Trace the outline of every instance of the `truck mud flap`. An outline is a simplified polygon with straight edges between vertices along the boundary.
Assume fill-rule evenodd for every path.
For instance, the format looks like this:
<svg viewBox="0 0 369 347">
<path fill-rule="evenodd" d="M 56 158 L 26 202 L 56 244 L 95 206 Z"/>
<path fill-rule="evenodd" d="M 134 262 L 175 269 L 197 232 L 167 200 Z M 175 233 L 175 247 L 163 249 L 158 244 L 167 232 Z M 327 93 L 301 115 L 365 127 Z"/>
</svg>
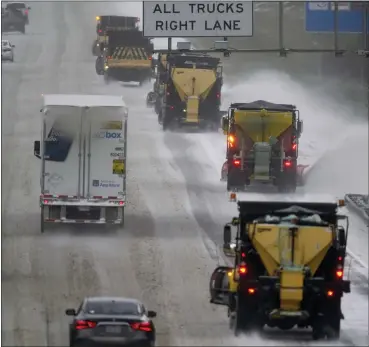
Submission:
<svg viewBox="0 0 369 347">
<path fill-rule="evenodd" d="M 308 165 L 297 165 L 296 172 L 296 180 L 297 186 L 301 186 L 305 185 L 306 179 L 305 173 L 307 168 L 310 166 Z"/>
<path fill-rule="evenodd" d="M 228 163 L 226 160 L 222 166 L 221 171 L 221 176 L 220 181 L 225 181 L 223 182 L 227 181 L 228 171 Z"/>
<path fill-rule="evenodd" d="M 210 292 L 210 301 L 212 304 L 223 305 L 228 305 L 229 284 L 228 279 L 228 275 L 232 270 L 232 268 L 224 266 L 220 266 L 215 269 L 211 275 L 209 288 Z"/>
<path fill-rule="evenodd" d="M 156 102 L 157 96 L 155 92 L 150 92 L 147 94 L 146 101 L 146 106 L 148 107 L 152 107 L 154 106 Z"/>
</svg>

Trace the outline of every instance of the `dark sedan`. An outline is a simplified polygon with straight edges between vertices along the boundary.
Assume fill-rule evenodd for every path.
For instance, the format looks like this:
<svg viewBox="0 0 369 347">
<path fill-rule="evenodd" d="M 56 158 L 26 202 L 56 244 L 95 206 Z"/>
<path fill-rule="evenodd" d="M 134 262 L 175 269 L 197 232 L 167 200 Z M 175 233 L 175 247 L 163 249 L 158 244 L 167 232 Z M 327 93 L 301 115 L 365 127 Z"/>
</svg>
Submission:
<svg viewBox="0 0 369 347">
<path fill-rule="evenodd" d="M 151 319 L 156 317 L 156 312 L 147 310 L 143 304 L 136 299 L 116 297 L 90 297 L 85 298 L 78 309 L 66 309 L 66 315 L 73 316 L 73 320 L 70 324 L 69 337 L 70 343 L 70 347 L 101 346 L 113 347 L 124 346 L 131 347 L 135 346 L 148 347 L 155 346 L 155 326 Z"/>
</svg>

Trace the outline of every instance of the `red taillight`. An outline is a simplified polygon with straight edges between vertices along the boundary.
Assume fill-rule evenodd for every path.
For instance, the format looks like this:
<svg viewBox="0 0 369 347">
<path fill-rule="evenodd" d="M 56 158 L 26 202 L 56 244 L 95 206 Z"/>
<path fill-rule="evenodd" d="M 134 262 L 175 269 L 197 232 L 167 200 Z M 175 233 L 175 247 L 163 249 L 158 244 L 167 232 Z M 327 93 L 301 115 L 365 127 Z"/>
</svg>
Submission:
<svg viewBox="0 0 369 347">
<path fill-rule="evenodd" d="M 102 33 L 102 30 L 100 29 L 97 31 L 100 33 Z"/>
<path fill-rule="evenodd" d="M 296 150 L 297 148 L 297 144 L 296 143 L 292 145 L 292 150 Z"/>
<path fill-rule="evenodd" d="M 285 160 L 284 162 L 284 166 L 287 167 L 291 167 L 292 166 L 292 162 L 288 160 Z"/>
<path fill-rule="evenodd" d="M 240 166 L 241 165 L 241 161 L 238 159 L 234 159 L 233 161 L 233 165 L 236 166 Z"/>
<path fill-rule="evenodd" d="M 247 269 L 246 264 L 245 262 L 241 262 L 241 263 L 238 268 L 238 273 L 241 275 L 243 275 L 247 273 Z"/>
<path fill-rule="evenodd" d="M 97 323 L 92 321 L 84 320 L 77 320 L 75 324 L 75 329 L 77 330 L 90 329 L 96 327 Z"/>
<path fill-rule="evenodd" d="M 140 322 L 136 323 L 131 323 L 131 328 L 135 330 L 145 331 L 146 332 L 150 332 L 152 331 L 152 327 L 150 322 Z"/>
<path fill-rule="evenodd" d="M 169 107 L 172 111 L 174 108 L 174 106 L 169 106 Z"/>
<path fill-rule="evenodd" d="M 247 257 L 246 256 L 246 255 L 243 251 L 241 254 L 242 259 L 243 258 Z"/>
<path fill-rule="evenodd" d="M 327 296 L 330 297 L 334 296 L 334 291 L 330 290 L 327 291 Z"/>
<path fill-rule="evenodd" d="M 255 289 L 253 288 L 248 288 L 248 293 L 251 295 L 255 293 Z"/>
<path fill-rule="evenodd" d="M 219 99 L 221 95 L 222 94 L 218 93 L 216 94 L 216 98 L 218 98 Z"/>
<path fill-rule="evenodd" d="M 343 277 L 343 269 L 342 265 L 338 265 L 336 271 L 336 275 L 337 279 L 342 279 Z"/>
</svg>

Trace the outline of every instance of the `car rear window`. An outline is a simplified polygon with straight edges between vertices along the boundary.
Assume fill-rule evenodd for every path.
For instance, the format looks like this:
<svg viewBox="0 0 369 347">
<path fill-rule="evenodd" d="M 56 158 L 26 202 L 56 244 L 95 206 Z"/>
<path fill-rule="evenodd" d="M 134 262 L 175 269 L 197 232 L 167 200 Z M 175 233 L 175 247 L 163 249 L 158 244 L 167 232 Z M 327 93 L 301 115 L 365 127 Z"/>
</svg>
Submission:
<svg viewBox="0 0 369 347">
<path fill-rule="evenodd" d="M 88 302 L 85 308 L 85 312 L 89 314 L 104 315 L 139 315 L 139 307 L 136 303 L 128 302 L 118 302 L 108 301 L 106 302 Z"/>
</svg>

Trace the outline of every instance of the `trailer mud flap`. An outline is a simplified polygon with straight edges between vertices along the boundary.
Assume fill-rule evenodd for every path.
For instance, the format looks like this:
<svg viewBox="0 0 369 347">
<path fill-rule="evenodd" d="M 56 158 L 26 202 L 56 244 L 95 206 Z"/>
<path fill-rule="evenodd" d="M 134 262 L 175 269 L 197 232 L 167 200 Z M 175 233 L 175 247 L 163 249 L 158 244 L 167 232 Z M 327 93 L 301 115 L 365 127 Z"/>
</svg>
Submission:
<svg viewBox="0 0 369 347">
<path fill-rule="evenodd" d="M 210 301 L 212 304 L 223 305 L 228 305 L 229 283 L 228 279 L 228 275 L 232 270 L 232 268 L 224 266 L 220 266 L 215 269 L 212 274 L 210 280 L 210 284 L 209 288 L 210 292 Z"/>
</svg>

